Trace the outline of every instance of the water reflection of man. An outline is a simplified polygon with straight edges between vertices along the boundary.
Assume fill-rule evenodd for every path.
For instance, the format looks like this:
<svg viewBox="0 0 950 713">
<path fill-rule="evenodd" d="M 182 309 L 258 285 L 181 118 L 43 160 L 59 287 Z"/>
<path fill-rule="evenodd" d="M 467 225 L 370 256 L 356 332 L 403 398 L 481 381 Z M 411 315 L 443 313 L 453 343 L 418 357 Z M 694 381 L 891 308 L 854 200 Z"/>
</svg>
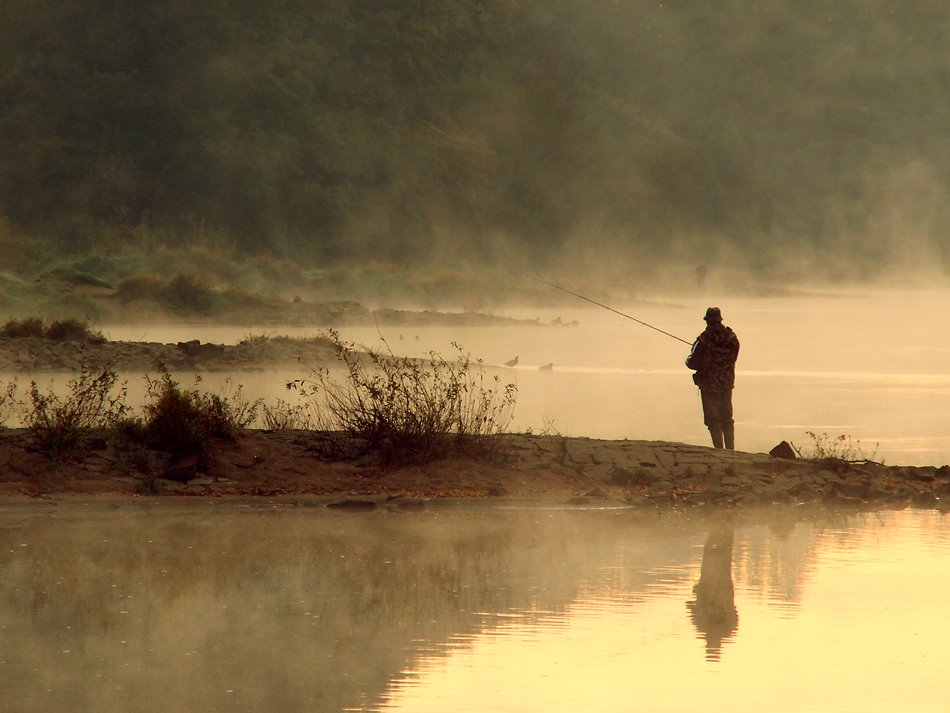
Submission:
<svg viewBox="0 0 950 713">
<path fill-rule="evenodd" d="M 704 547 L 700 579 L 693 588 L 695 599 L 687 602 L 692 622 L 706 642 L 706 660 L 718 662 L 723 641 L 732 637 L 738 627 L 738 615 L 734 599 L 734 588 L 731 571 L 731 564 L 733 544 L 733 528 L 731 524 L 723 524 L 716 527 L 710 532 Z"/>
</svg>

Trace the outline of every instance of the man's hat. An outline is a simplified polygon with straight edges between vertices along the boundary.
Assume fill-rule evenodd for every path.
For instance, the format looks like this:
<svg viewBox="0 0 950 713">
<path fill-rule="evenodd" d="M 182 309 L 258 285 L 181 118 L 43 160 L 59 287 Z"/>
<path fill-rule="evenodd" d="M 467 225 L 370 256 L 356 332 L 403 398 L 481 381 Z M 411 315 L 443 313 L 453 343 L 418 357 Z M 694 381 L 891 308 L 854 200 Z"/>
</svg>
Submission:
<svg viewBox="0 0 950 713">
<path fill-rule="evenodd" d="M 717 307 L 709 307 L 706 311 L 704 318 L 705 321 L 710 322 L 722 322 L 722 317 L 720 309 Z"/>
</svg>

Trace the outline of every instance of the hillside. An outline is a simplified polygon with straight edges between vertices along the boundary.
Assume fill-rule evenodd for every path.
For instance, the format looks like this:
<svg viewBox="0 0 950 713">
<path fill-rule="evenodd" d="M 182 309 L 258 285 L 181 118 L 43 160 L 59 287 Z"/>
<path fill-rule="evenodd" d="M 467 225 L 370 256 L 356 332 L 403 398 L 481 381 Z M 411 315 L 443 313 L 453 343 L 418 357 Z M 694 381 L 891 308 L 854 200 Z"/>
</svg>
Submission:
<svg viewBox="0 0 950 713">
<path fill-rule="evenodd" d="M 950 146 L 946 94 L 950 8 L 929 0 L 778 3 L 738 0 L 722 3 L 589 0 L 448 0 L 439 3 L 269 0 L 236 3 L 163 0 L 119 9 L 104 0 L 13 0 L 0 7 L 0 240 L 7 282 L 63 264 L 109 282 L 160 268 L 130 257 L 203 246 L 208 252 L 287 259 L 305 271 L 380 261 L 423 273 L 431 264 L 551 267 L 588 275 L 591 265 L 607 266 L 601 276 L 649 278 L 654 263 L 737 265 L 782 276 L 869 277 L 899 265 L 944 265 L 950 218 Z"/>
</svg>

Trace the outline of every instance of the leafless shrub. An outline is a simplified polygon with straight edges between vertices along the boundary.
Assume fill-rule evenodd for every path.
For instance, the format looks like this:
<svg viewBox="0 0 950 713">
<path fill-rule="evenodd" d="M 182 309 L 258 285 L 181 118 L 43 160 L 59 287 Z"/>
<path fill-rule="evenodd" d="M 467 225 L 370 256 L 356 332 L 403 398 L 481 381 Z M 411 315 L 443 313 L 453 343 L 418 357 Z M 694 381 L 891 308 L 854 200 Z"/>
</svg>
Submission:
<svg viewBox="0 0 950 713">
<path fill-rule="evenodd" d="M 16 398 L 17 386 L 16 379 L 8 382 L 4 385 L 0 386 L 0 427 L 4 426 L 9 418 L 17 409 L 19 405 Z"/>
<path fill-rule="evenodd" d="M 53 458 L 62 458 L 81 450 L 92 432 L 113 427 L 126 415 L 128 408 L 125 404 L 127 391 L 124 383 L 119 387 L 117 374 L 109 368 L 99 368 L 83 363 L 77 375 L 67 383 L 67 395 L 62 397 L 54 393 L 50 386 L 44 393 L 33 380 L 29 389 L 29 403 L 25 407 L 25 421 L 39 448 Z"/>
<path fill-rule="evenodd" d="M 274 405 L 262 404 L 261 415 L 264 429 L 273 431 L 281 430 L 312 429 L 315 425 L 307 404 L 293 404 L 278 398 Z"/>
<path fill-rule="evenodd" d="M 516 397 L 516 387 L 512 384 L 502 384 L 497 376 L 487 376 L 480 360 L 475 361 L 454 342 L 457 355 L 451 360 L 431 351 L 423 360 L 394 355 L 385 342 L 386 352 L 371 350 L 359 352 L 352 343 L 341 340 L 338 333 L 331 331 L 329 335 L 346 370 L 346 380 L 338 382 L 329 369 L 314 370 L 310 378 L 290 382 L 287 387 L 296 390 L 308 399 L 318 413 L 326 415 L 331 425 L 364 441 L 367 448 L 380 454 L 386 463 L 433 460 L 457 452 L 488 455 L 492 448 L 490 436 L 503 432 L 511 420 Z"/>
<path fill-rule="evenodd" d="M 811 440 L 811 444 L 807 447 L 799 447 L 793 443 L 790 443 L 800 458 L 819 461 L 833 461 L 847 463 L 873 462 L 875 460 L 879 444 L 875 442 L 873 451 L 869 454 L 865 451 L 860 440 L 853 439 L 850 435 L 842 434 L 835 437 L 830 436 L 826 433 L 818 434 L 809 431 L 805 433 Z"/>
</svg>

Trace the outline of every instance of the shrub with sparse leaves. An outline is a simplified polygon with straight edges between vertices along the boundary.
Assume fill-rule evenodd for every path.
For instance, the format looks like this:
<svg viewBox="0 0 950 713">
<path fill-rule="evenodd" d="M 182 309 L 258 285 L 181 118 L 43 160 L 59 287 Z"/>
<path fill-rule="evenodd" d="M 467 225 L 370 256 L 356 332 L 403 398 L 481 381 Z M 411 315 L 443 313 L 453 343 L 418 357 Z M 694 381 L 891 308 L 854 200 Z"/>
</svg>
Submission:
<svg viewBox="0 0 950 713">
<path fill-rule="evenodd" d="M 0 427 L 5 426 L 7 421 L 10 417 L 17 409 L 18 403 L 16 398 L 17 384 L 16 380 L 6 382 L 5 385 L 0 386 Z"/>
<path fill-rule="evenodd" d="M 877 453 L 878 444 L 875 444 L 874 450 L 869 454 L 865 451 L 860 440 L 856 440 L 851 435 L 842 434 L 835 437 L 830 436 L 826 433 L 818 434 L 809 431 L 805 434 L 812 440 L 809 447 L 799 447 L 792 443 L 792 445 L 797 454 L 801 458 L 813 460 L 836 461 L 846 463 L 854 463 L 874 461 Z"/>
<path fill-rule="evenodd" d="M 485 455 L 493 452 L 491 436 L 503 432 L 511 420 L 517 392 L 513 384 L 503 384 L 497 375 L 488 376 L 481 361 L 475 361 L 457 344 L 455 358 L 448 359 L 433 351 L 422 359 L 394 355 L 384 340 L 385 351 L 358 351 L 353 343 L 342 340 L 337 332 L 330 331 L 329 335 L 345 368 L 346 379 L 338 381 L 330 369 L 317 370 L 307 379 L 290 382 L 287 386 L 302 393 L 332 425 L 364 441 L 368 450 L 378 453 L 389 463 L 433 460 L 454 453 Z"/>
<path fill-rule="evenodd" d="M 162 368 L 157 379 L 146 376 L 148 402 L 143 406 L 144 418 L 141 424 L 139 437 L 150 447 L 164 451 L 174 460 L 196 456 L 202 466 L 208 455 L 207 446 L 211 438 L 232 438 L 256 419 L 261 401 L 247 401 L 240 385 L 234 386 L 227 380 L 224 395 L 202 392 L 197 388 L 201 377 L 196 377 L 194 389 L 184 389 L 174 380 L 166 368 Z"/>
<path fill-rule="evenodd" d="M 45 335 L 45 325 L 42 319 L 33 317 L 20 320 L 11 320 L 0 326 L 0 336 L 10 338 L 43 338 Z"/>
<path fill-rule="evenodd" d="M 273 405 L 263 404 L 261 408 L 261 419 L 265 430 L 275 431 L 282 430 L 309 429 L 314 428 L 314 420 L 306 404 L 293 404 L 278 398 Z"/>
<path fill-rule="evenodd" d="M 57 320 L 48 324 L 38 318 L 27 318 L 22 320 L 11 320 L 0 326 L 0 337 L 15 338 L 36 338 L 59 342 L 68 341 L 101 344 L 107 340 L 99 331 L 93 331 L 88 323 L 72 318 Z"/>
<path fill-rule="evenodd" d="M 43 391 L 34 380 L 29 389 L 29 402 L 25 407 L 25 422 L 40 449 L 55 458 L 62 458 L 82 450 L 91 434 L 96 431 L 113 427 L 126 415 L 128 408 L 125 404 L 126 388 L 124 384 L 119 385 L 117 375 L 112 369 L 94 367 L 84 363 L 75 377 L 68 381 L 66 396 L 56 395 L 51 386 Z"/>
</svg>

